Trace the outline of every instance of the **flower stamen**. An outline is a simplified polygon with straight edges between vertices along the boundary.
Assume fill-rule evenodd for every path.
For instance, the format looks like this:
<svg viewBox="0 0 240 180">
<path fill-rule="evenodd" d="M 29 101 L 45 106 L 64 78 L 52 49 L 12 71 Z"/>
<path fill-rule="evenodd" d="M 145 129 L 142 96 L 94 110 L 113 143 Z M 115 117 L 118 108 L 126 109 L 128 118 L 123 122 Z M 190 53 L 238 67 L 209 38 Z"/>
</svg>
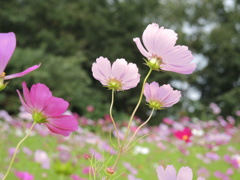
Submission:
<svg viewBox="0 0 240 180">
<path fill-rule="evenodd" d="M 162 63 L 162 58 L 160 57 L 154 56 L 146 62 L 146 65 L 153 70 L 159 71 L 160 69 L 160 67 Z"/>
<path fill-rule="evenodd" d="M 109 85 L 107 87 L 112 90 L 116 91 L 117 90 L 122 90 L 122 86 L 123 86 L 121 82 L 118 80 L 114 79 L 110 79 L 107 84 Z"/>
</svg>

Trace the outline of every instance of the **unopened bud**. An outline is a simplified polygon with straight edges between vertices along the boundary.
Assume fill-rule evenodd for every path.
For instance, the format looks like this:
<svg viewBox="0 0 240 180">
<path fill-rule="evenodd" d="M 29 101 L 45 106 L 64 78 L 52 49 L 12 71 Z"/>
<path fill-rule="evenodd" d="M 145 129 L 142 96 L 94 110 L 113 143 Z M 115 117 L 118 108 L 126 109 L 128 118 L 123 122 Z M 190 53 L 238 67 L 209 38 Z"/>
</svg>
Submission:
<svg viewBox="0 0 240 180">
<path fill-rule="evenodd" d="M 113 175 L 115 172 L 113 168 L 109 167 L 107 169 L 106 167 L 106 171 L 109 175 Z"/>
</svg>

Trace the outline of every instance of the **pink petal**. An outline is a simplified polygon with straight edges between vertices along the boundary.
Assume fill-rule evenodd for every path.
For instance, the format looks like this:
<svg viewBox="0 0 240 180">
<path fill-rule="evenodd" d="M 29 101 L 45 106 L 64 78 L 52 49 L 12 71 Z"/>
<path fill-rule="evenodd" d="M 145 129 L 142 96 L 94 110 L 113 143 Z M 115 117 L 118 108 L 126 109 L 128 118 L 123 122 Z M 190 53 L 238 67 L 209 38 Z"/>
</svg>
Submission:
<svg viewBox="0 0 240 180">
<path fill-rule="evenodd" d="M 131 63 L 129 63 L 128 66 L 128 68 L 127 68 L 123 77 L 123 81 L 126 82 L 133 81 L 134 79 L 134 81 L 139 78 L 140 78 L 140 74 L 138 73 L 138 69 L 136 65 L 137 64 Z"/>
<path fill-rule="evenodd" d="M 17 73 L 10 75 L 5 76 L 5 78 L 3 79 L 7 80 L 15 78 L 24 76 L 29 73 L 39 68 L 41 66 L 39 65 L 35 65 L 31 67 L 23 71 L 24 72 Z"/>
<path fill-rule="evenodd" d="M 69 105 L 69 103 L 61 98 L 55 97 L 51 97 L 47 99 L 45 103 L 45 108 L 43 110 L 44 114 L 49 117 L 54 116 L 58 116 L 63 114 L 67 109 Z"/>
<path fill-rule="evenodd" d="M 172 92 L 173 91 L 172 87 L 168 84 L 165 84 L 159 87 L 157 97 L 156 97 L 159 101 L 164 102 L 164 101 Z"/>
<path fill-rule="evenodd" d="M 16 45 L 16 38 L 14 33 L 12 32 L 8 33 L 0 33 L 0 76 L 5 69 L 8 63 L 15 49 Z"/>
<path fill-rule="evenodd" d="M 173 165 L 167 165 L 166 169 L 165 170 L 165 176 L 166 180 L 176 180 L 176 171 Z"/>
<path fill-rule="evenodd" d="M 111 66 L 110 62 L 107 58 L 101 57 L 97 58 L 97 59 L 95 63 L 93 63 L 92 67 L 93 77 L 98 80 L 104 85 L 107 85 L 107 81 L 111 78 L 112 78 L 111 70 Z"/>
<path fill-rule="evenodd" d="M 24 98 L 26 102 L 26 104 L 27 104 L 29 108 L 33 108 L 33 106 L 30 95 L 29 89 L 27 87 L 26 82 L 22 82 L 23 92 Z"/>
<path fill-rule="evenodd" d="M 143 46 L 139 38 L 135 38 L 132 40 L 136 43 L 137 47 L 141 53 L 141 54 L 147 58 L 150 58 L 151 56 L 151 54 L 147 52 L 145 48 Z"/>
<path fill-rule="evenodd" d="M 131 63 L 127 64 L 127 62 L 123 59 L 117 59 L 113 64 L 112 69 L 112 73 L 113 75 L 117 80 L 121 81 L 123 85 L 122 89 L 124 90 L 128 90 L 128 89 L 136 87 L 140 80 L 140 74 L 138 73 L 138 69 L 136 65 L 136 64 Z"/>
<path fill-rule="evenodd" d="M 188 167 L 182 167 L 179 171 L 178 173 L 177 180 L 192 180 L 193 176 L 192 171 L 193 170 Z"/>
<path fill-rule="evenodd" d="M 77 130 L 78 128 L 78 123 L 76 119 L 73 116 L 69 115 L 63 115 L 61 116 L 53 117 L 49 118 L 47 123 L 45 123 L 49 130 L 54 133 L 60 134 L 66 136 L 67 136 L 72 132 Z"/>
<path fill-rule="evenodd" d="M 168 29 L 164 29 L 164 27 L 161 27 L 158 31 L 158 32 L 155 38 L 155 49 L 154 51 L 158 57 L 162 57 L 163 55 L 164 54 L 168 52 L 171 48 L 173 48 L 176 43 L 178 34 L 173 31 L 174 30 Z"/>
<path fill-rule="evenodd" d="M 176 46 L 172 48 L 170 50 L 162 56 L 163 62 L 163 63 L 173 65 L 182 65 L 192 63 L 190 62 L 194 59 L 193 58 L 191 51 L 189 51 L 187 46 Z"/>
<path fill-rule="evenodd" d="M 125 71 L 126 72 L 128 68 L 128 64 L 126 60 L 124 59 L 118 59 L 113 63 L 112 68 L 112 72 L 113 78 L 114 78 L 118 80 L 122 80 L 125 75 Z"/>
<path fill-rule="evenodd" d="M 162 56 L 163 63 L 160 68 L 166 71 L 171 71 L 184 74 L 190 74 L 194 71 L 196 67 L 195 63 L 192 63 L 193 57 L 191 51 L 190 52 L 186 46 L 176 46 Z"/>
<path fill-rule="evenodd" d="M 23 106 L 27 112 L 31 113 L 31 109 L 25 102 L 22 97 L 21 93 L 17 90 L 16 90 L 19 96 L 21 102 Z"/>
<path fill-rule="evenodd" d="M 163 100 L 164 104 L 163 108 L 164 107 L 169 107 L 175 104 L 179 101 L 181 96 L 181 92 L 177 90 L 175 90 L 170 93 L 172 94 L 170 94 Z"/>
<path fill-rule="evenodd" d="M 151 55 L 155 54 L 155 42 L 157 34 L 159 28 L 158 24 L 154 23 L 150 24 L 149 24 L 144 31 L 142 37 L 143 43 L 146 48 Z"/>
<path fill-rule="evenodd" d="M 150 53 L 153 55 L 158 55 L 156 56 L 160 57 L 171 48 L 174 47 L 175 44 L 177 39 L 177 35 L 173 30 L 169 29 L 164 29 L 164 27 L 160 27 L 160 29 L 158 25 L 159 24 L 153 23 L 149 25 L 148 25 L 143 34 L 143 40 L 144 44 L 148 51 Z"/>
<path fill-rule="evenodd" d="M 165 176 L 164 168 L 162 166 L 158 166 L 156 170 L 157 171 L 158 179 L 161 180 L 167 180 Z"/>
<path fill-rule="evenodd" d="M 183 74 L 189 74 L 193 73 L 193 72 L 196 68 L 196 64 L 194 63 L 190 63 L 192 64 L 188 64 L 187 66 L 174 66 L 165 64 L 161 65 L 161 69 L 166 71 L 170 71 Z"/>
<path fill-rule="evenodd" d="M 47 104 L 45 103 L 49 100 L 48 99 L 52 97 L 52 94 L 48 87 L 44 84 L 37 83 L 32 86 L 30 91 L 31 101 L 33 105 L 38 111 L 42 111 L 45 107 Z"/>
</svg>

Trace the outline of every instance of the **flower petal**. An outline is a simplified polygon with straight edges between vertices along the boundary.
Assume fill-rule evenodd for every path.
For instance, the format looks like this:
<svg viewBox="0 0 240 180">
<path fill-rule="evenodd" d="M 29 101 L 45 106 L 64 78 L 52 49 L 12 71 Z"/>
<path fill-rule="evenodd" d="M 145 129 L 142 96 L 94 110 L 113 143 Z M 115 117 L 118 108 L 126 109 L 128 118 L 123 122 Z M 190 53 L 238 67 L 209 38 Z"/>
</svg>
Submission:
<svg viewBox="0 0 240 180">
<path fill-rule="evenodd" d="M 141 53 L 141 54 L 147 58 L 150 58 L 151 56 L 152 55 L 148 52 L 146 50 L 143 46 L 139 38 L 135 38 L 132 40 L 136 43 L 137 47 Z"/>
<path fill-rule="evenodd" d="M 7 80 L 15 78 L 24 76 L 29 73 L 39 68 L 41 66 L 39 65 L 35 65 L 31 67 L 23 71 L 24 72 L 17 73 L 10 75 L 5 76 L 5 78 L 3 79 Z"/>
<path fill-rule="evenodd" d="M 175 44 L 177 39 L 177 35 L 173 30 L 169 29 L 164 29 L 164 27 L 160 27 L 159 29 L 159 25 L 155 23 L 151 23 L 153 24 L 149 24 L 143 33 L 143 41 L 144 45 L 147 49 L 150 54 L 151 52 L 151 55 L 156 55 L 160 57 L 171 48 L 174 47 Z"/>
<path fill-rule="evenodd" d="M 101 85 L 107 85 L 107 81 L 111 78 L 112 78 L 111 69 L 111 64 L 109 60 L 108 59 L 101 56 L 102 57 L 97 58 L 96 62 L 94 64 L 93 62 L 92 69 L 93 77 L 98 80 L 103 84 Z"/>
<path fill-rule="evenodd" d="M 51 97 L 45 101 L 45 106 L 43 110 L 42 110 L 45 115 L 49 117 L 62 115 L 67 109 L 69 105 L 69 103 L 61 98 L 55 97 Z"/>
<path fill-rule="evenodd" d="M 125 70 L 126 72 L 128 68 L 128 64 L 126 60 L 124 59 L 117 59 L 112 65 L 112 72 L 113 78 L 121 81 L 124 77 L 125 75 L 124 72 L 125 74 Z"/>
<path fill-rule="evenodd" d="M 17 90 L 16 90 L 19 96 L 21 102 L 23 106 L 27 112 L 31 113 L 31 109 L 25 102 L 22 97 L 21 93 Z"/>
<path fill-rule="evenodd" d="M 177 180 L 192 180 L 193 176 L 192 171 L 192 169 L 188 167 L 182 167 L 179 171 L 178 173 Z"/>
<path fill-rule="evenodd" d="M 165 176 L 165 172 L 163 167 L 162 166 L 158 166 L 156 170 L 157 171 L 158 179 L 161 180 L 167 180 Z"/>
<path fill-rule="evenodd" d="M 15 49 L 16 45 L 16 38 L 14 33 L 12 32 L 8 33 L 0 33 L 0 76 L 5 69 L 8 63 Z"/>
<path fill-rule="evenodd" d="M 44 124 L 48 127 L 51 132 L 59 134 L 66 136 L 67 136 L 72 132 L 77 130 L 78 128 L 78 123 L 76 119 L 73 116 L 69 115 L 61 115 L 63 116 L 59 116 L 48 118 L 48 122 Z"/>
<path fill-rule="evenodd" d="M 29 89 L 27 87 L 26 82 L 22 82 L 23 93 L 24 97 L 25 100 L 27 105 L 28 105 L 28 107 L 32 109 L 33 107 L 33 106 L 30 95 Z"/>
<path fill-rule="evenodd" d="M 123 90 L 127 90 L 131 88 L 136 87 L 140 80 L 140 74 L 138 73 L 138 69 L 136 65 L 137 64 L 131 63 L 127 64 L 126 60 L 124 59 L 118 59 L 113 63 L 112 70 L 113 77 L 121 82 L 122 82 L 123 86 L 122 87 Z"/>
<path fill-rule="evenodd" d="M 163 107 L 169 107 L 175 104 L 180 100 L 181 96 L 181 92 L 177 90 L 172 90 L 172 91 L 166 98 L 162 100 L 163 104 Z"/>
<path fill-rule="evenodd" d="M 187 66 L 178 66 L 174 65 L 176 66 L 165 64 L 161 65 L 161 69 L 166 71 L 170 71 L 183 74 L 189 74 L 193 73 L 193 72 L 196 68 L 196 64 L 194 63 L 190 63 L 192 64 L 188 64 Z"/>
<path fill-rule="evenodd" d="M 36 83 L 38 84 L 34 84 L 31 88 L 30 93 L 32 103 L 34 107 L 35 108 L 39 111 L 42 111 L 45 107 L 47 104 L 45 103 L 49 100 L 48 99 L 52 97 L 52 94 L 48 87 L 44 84 Z"/>
<path fill-rule="evenodd" d="M 165 170 L 165 176 L 166 180 L 176 180 L 176 171 L 173 165 L 167 165 L 166 169 Z"/>
</svg>

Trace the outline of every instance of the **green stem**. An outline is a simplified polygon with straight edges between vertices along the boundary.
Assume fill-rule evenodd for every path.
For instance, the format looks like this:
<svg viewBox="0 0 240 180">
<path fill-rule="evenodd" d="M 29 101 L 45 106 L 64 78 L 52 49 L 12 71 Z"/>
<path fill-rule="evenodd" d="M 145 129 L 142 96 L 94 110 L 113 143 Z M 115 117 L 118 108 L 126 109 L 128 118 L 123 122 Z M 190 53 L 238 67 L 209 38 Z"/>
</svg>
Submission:
<svg viewBox="0 0 240 180">
<path fill-rule="evenodd" d="M 116 166 L 121 156 L 121 155 L 124 151 L 123 148 L 124 150 L 124 145 L 126 141 L 128 135 L 132 122 L 134 116 L 138 108 L 139 107 L 142 100 L 143 95 L 144 91 L 144 89 L 146 82 L 152 71 L 152 69 L 150 69 L 148 73 L 144 79 L 140 95 L 138 102 L 130 118 L 126 132 L 124 138 L 122 142 L 122 144 L 119 149 L 118 155 L 113 166 L 112 165 L 113 170 Z"/>
<path fill-rule="evenodd" d="M 122 146 L 118 153 L 118 155 L 113 166 L 112 167 L 114 170 L 119 160 L 122 153 Z"/>
<path fill-rule="evenodd" d="M 151 113 L 147 120 L 139 126 L 135 132 L 134 133 L 132 137 L 128 143 L 125 147 L 127 148 L 125 149 L 123 150 L 126 151 L 130 148 L 128 147 L 133 140 L 137 133 L 144 125 L 148 123 L 152 116 L 154 112 L 154 109 L 152 109 Z"/>
<path fill-rule="evenodd" d="M 114 128 L 116 132 L 118 142 L 118 146 L 120 146 L 120 139 L 117 127 L 113 117 L 112 112 L 114 101 L 114 90 L 112 90 L 112 99 L 109 112 L 110 112 L 110 116 L 113 124 L 114 126 Z"/>
<path fill-rule="evenodd" d="M 152 71 L 152 69 L 150 69 L 143 82 L 143 83 L 139 99 L 137 104 L 130 118 L 129 123 L 127 128 L 126 133 L 123 140 L 122 147 L 123 147 L 126 141 L 126 139 L 128 135 L 132 122 L 134 116 L 138 108 L 139 107 L 142 100 L 143 95 L 144 91 L 144 89 L 146 82 Z"/>
<path fill-rule="evenodd" d="M 9 166 L 7 171 L 2 180 L 5 180 L 9 173 L 14 161 L 18 150 L 20 146 L 29 136 L 33 128 L 36 123 L 35 121 L 30 128 L 28 132 L 24 138 L 17 144 L 14 154 L 12 158 Z"/>
</svg>

